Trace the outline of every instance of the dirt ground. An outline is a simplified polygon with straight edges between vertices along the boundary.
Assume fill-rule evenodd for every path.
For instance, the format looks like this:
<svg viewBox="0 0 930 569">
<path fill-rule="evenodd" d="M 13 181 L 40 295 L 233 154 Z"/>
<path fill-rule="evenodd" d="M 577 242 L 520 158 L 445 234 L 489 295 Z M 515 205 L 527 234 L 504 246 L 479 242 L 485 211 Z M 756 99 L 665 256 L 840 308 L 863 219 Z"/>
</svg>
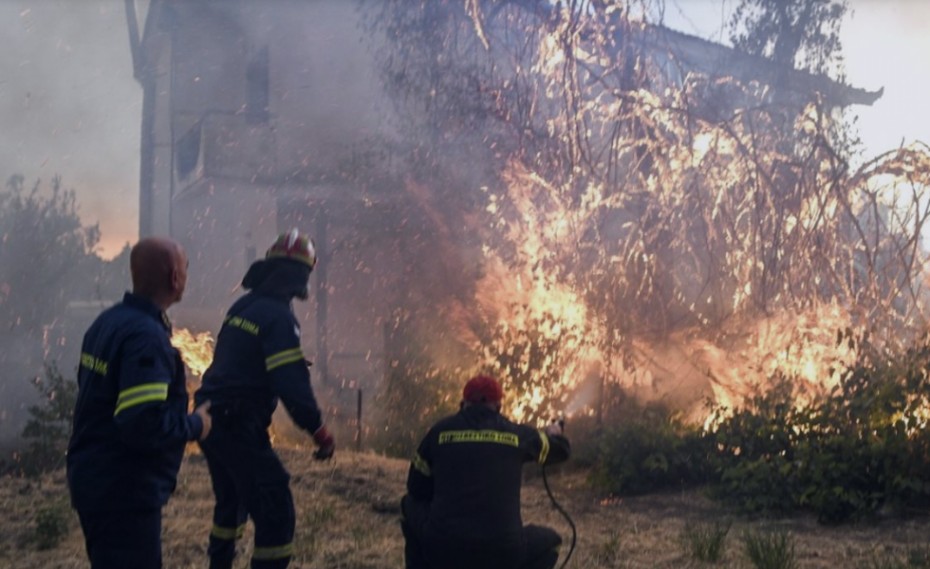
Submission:
<svg viewBox="0 0 930 569">
<path fill-rule="evenodd" d="M 864 525 L 825 527 L 806 517 L 784 520 L 754 520 L 729 514 L 697 491 L 608 500 L 594 494 L 585 483 L 584 472 L 553 471 L 548 475 L 553 492 L 577 524 L 577 544 L 568 567 L 581 568 L 710 567 L 692 560 L 682 537 L 685 528 L 732 521 L 723 560 L 713 566 L 752 568 L 740 538 L 748 531 L 774 529 L 791 532 L 799 568 L 907 567 L 906 556 L 930 551 L 930 519 L 890 520 Z M 282 457 L 291 471 L 298 523 L 293 568 L 374 569 L 403 567 L 403 543 L 398 524 L 398 502 L 403 490 L 408 463 L 371 454 L 342 451 L 329 463 L 313 462 L 309 449 L 281 449 Z M 75 515 L 68 508 L 63 471 L 35 480 L 0 478 L 0 569 L 88 569 L 81 532 Z M 205 465 L 200 455 L 190 454 L 181 469 L 178 489 L 164 512 L 164 569 L 206 568 L 205 546 L 211 523 L 212 497 Z M 571 528 L 550 503 L 537 472 L 528 467 L 523 497 L 525 522 L 551 525 L 564 536 L 563 557 L 567 554 L 571 538 Z M 37 540 L 37 519 L 61 519 L 66 525 L 66 534 L 57 546 L 42 551 Z M 241 543 L 236 568 L 248 567 L 251 525 Z"/>
</svg>

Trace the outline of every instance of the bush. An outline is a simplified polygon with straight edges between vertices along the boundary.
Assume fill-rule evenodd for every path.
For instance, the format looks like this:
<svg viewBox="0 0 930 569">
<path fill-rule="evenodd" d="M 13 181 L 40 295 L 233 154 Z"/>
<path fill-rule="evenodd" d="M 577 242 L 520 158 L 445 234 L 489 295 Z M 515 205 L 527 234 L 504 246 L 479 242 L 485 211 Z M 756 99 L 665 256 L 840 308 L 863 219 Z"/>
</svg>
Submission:
<svg viewBox="0 0 930 569">
<path fill-rule="evenodd" d="M 712 432 L 707 433 L 715 451 L 712 461 L 716 483 L 711 495 L 737 506 L 744 511 L 754 513 L 786 514 L 797 507 L 797 483 L 794 471 L 792 450 L 798 436 L 793 428 L 797 421 L 797 413 L 794 409 L 794 394 L 789 381 L 777 381 L 771 390 L 753 399 L 747 407 L 722 420 Z"/>
<path fill-rule="evenodd" d="M 717 481 L 715 494 L 745 511 L 782 514 L 801 509 L 812 511 L 823 524 L 874 516 L 881 508 L 896 509 L 929 503 L 930 495 L 930 438 L 920 419 L 927 405 L 927 371 L 930 367 L 930 350 L 925 346 L 895 358 L 874 356 L 866 351 L 861 361 L 844 375 L 838 387 L 810 405 L 798 409 L 791 379 L 779 378 L 774 389 L 753 399 L 747 407 L 722 420 L 708 436 L 715 450 L 712 467 Z"/>
<path fill-rule="evenodd" d="M 634 495 L 673 487 L 678 488 L 705 482 L 707 478 L 707 449 L 704 438 L 698 428 L 686 425 L 665 407 L 657 404 L 641 405 L 629 402 L 628 407 L 621 414 L 623 421 L 606 429 L 598 437 L 592 478 L 595 485 L 613 494 Z"/>
<path fill-rule="evenodd" d="M 30 416 L 21 435 L 28 443 L 27 448 L 19 455 L 18 468 L 22 473 L 30 476 L 64 467 L 73 413 L 77 396 L 77 382 L 64 379 L 54 363 L 45 363 L 45 380 L 36 377 L 34 384 L 41 397 L 41 403 L 30 407 L 28 411 Z"/>
<path fill-rule="evenodd" d="M 581 459 L 591 463 L 593 482 L 608 493 L 637 494 L 710 481 L 712 495 L 746 512 L 780 516 L 803 510 L 814 513 L 823 524 L 874 517 L 880 512 L 905 512 L 907 508 L 920 509 L 930 504 L 930 429 L 926 429 L 926 411 L 930 406 L 930 342 L 926 341 L 913 350 L 897 355 L 879 354 L 861 340 L 850 338 L 848 333 L 839 335 L 841 341 L 859 342 L 860 361 L 846 372 L 835 389 L 800 407 L 796 384 L 788 377 L 772 377 L 771 387 L 731 414 L 720 408 L 714 409 L 713 427 L 706 432 L 684 424 L 664 407 L 627 402 L 617 415 L 622 421 L 597 431 Z"/>
</svg>

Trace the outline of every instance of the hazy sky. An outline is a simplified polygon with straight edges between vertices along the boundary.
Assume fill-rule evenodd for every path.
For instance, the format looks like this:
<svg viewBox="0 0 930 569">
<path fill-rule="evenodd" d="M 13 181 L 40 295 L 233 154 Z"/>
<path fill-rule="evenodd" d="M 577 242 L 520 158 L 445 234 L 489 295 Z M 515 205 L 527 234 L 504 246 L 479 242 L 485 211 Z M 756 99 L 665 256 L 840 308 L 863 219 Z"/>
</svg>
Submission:
<svg viewBox="0 0 930 569">
<path fill-rule="evenodd" d="M 76 190 L 84 223 L 99 223 L 102 231 L 101 255 L 112 256 L 127 242 L 136 240 L 138 225 L 139 132 L 142 90 L 132 77 L 123 0 L 0 0 L 0 145 L 0 177 L 4 181 L 12 174 L 21 173 L 30 182 L 60 174 L 66 186 Z M 872 108 L 858 107 L 860 132 L 871 154 L 917 139 L 930 142 L 930 113 L 927 109 L 930 90 L 930 74 L 924 73 L 930 54 L 930 37 L 925 28 L 930 19 L 930 2 L 923 0 L 850 0 L 854 12 L 845 25 L 843 38 L 849 82 L 871 90 L 885 87 L 885 94 Z M 666 23 L 677 30 L 726 42 L 723 26 L 737 0 L 667 0 Z"/>
<path fill-rule="evenodd" d="M 0 121 L 0 179 L 4 184 L 11 174 L 24 174 L 28 183 L 61 175 L 65 186 L 76 191 L 81 215 L 87 225 L 99 221 L 102 233 L 101 253 L 111 257 L 126 242 L 135 240 L 138 229 L 139 132 L 141 117 L 141 87 L 133 80 L 123 0 L 0 0 Z"/>
<path fill-rule="evenodd" d="M 926 63 L 930 57 L 930 0 L 849 0 L 850 10 L 841 30 L 847 77 L 849 84 L 872 91 L 884 87 L 884 95 L 871 107 L 858 106 L 851 109 L 859 116 L 858 125 L 868 157 L 917 140 L 930 144 L 930 113 L 927 109 L 930 98 L 930 74 L 926 73 Z M 728 35 L 724 27 L 731 12 L 740 3 L 736 0 L 667 0 L 665 17 L 668 27 L 728 44 Z"/>
</svg>

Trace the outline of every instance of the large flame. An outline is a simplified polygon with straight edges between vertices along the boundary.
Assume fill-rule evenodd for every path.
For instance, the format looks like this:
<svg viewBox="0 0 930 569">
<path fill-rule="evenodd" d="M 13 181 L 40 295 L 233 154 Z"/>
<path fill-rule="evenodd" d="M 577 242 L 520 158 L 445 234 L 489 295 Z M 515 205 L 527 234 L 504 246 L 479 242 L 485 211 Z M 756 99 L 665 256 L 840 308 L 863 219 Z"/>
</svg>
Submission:
<svg viewBox="0 0 930 569">
<path fill-rule="evenodd" d="M 200 380 L 212 361 L 215 341 L 209 332 L 196 333 L 184 328 L 178 328 L 173 330 L 171 342 L 174 347 L 179 350 L 182 359 L 189 371 Z"/>
<path fill-rule="evenodd" d="M 484 366 L 493 368 L 516 395 L 509 401 L 508 411 L 517 420 L 540 420 L 546 415 L 553 417 L 564 409 L 580 377 L 586 376 L 592 365 L 604 359 L 598 348 L 605 344 L 603 328 L 585 304 L 582 292 L 563 274 L 562 265 L 566 252 L 577 239 L 574 233 L 605 200 L 596 188 L 590 188 L 579 207 L 571 207 L 559 199 L 560 192 L 539 176 L 512 161 L 507 172 L 507 194 L 503 196 L 489 195 L 488 213 L 499 216 L 506 244 L 499 248 L 486 246 L 484 273 L 477 287 L 477 301 L 489 325 L 490 340 L 479 347 Z"/>
<path fill-rule="evenodd" d="M 851 313 L 836 302 L 811 303 L 806 310 L 788 309 L 764 315 L 733 317 L 724 331 L 700 326 L 680 329 L 664 339 L 625 338 L 606 330 L 603 315 L 590 306 L 583 288 L 586 279 L 570 272 L 578 230 L 586 226 L 601 208 L 611 205 L 598 188 L 589 188 L 583 199 L 572 204 L 558 198 L 560 190 L 517 163 L 510 164 L 505 195 L 489 195 L 488 212 L 501 218 L 502 245 L 484 247 L 485 265 L 475 298 L 490 328 L 490 338 L 478 347 L 484 366 L 497 370 L 512 394 L 507 410 L 515 419 L 540 421 L 576 406 L 592 373 L 600 376 L 600 381 L 613 382 L 642 397 L 687 404 L 686 414 L 697 423 L 707 419 L 706 399 L 732 410 L 765 387 L 767 381 L 778 374 L 799 382 L 799 406 L 834 387 L 856 356 L 854 346 L 837 341 L 837 331 L 851 327 Z M 734 303 L 746 293 L 742 286 L 734 292 Z"/>
</svg>

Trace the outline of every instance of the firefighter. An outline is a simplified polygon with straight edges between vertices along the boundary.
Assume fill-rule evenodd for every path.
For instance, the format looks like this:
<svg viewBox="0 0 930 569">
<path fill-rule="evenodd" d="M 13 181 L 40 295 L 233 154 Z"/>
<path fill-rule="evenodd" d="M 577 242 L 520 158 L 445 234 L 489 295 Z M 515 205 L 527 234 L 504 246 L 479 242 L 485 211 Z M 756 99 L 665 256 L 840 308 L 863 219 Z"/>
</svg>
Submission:
<svg viewBox="0 0 930 569">
<path fill-rule="evenodd" d="M 189 415 L 184 365 L 177 350 L 169 343 L 171 327 L 164 310 L 181 299 L 186 284 L 187 258 L 179 244 L 168 238 L 141 239 L 130 251 L 130 267 L 133 290 L 125 294 L 122 301 L 101 313 L 83 337 L 78 373 L 78 392 L 67 456 L 67 480 L 72 503 L 78 514 L 92 569 L 158 569 L 162 566 L 161 543 L 161 511 L 174 489 L 186 442 L 207 436 L 210 430 L 209 402 L 205 402 Z"/>
<path fill-rule="evenodd" d="M 401 503 L 406 565 L 407 569 L 551 569 L 557 561 L 561 537 L 553 530 L 544 526 L 523 525 L 520 510 L 522 467 L 525 462 L 551 464 L 567 460 L 571 448 L 557 422 L 541 430 L 511 422 L 500 413 L 503 394 L 500 384 L 492 377 L 478 375 L 465 384 L 459 412 L 436 423 L 425 436 L 412 460 L 407 479 L 407 492 Z"/>
<path fill-rule="evenodd" d="M 288 474 L 271 445 L 268 430 L 279 398 L 294 422 L 311 435 L 317 447 L 314 457 L 323 461 L 334 453 L 334 440 L 324 425 L 311 385 L 308 364 L 301 350 L 300 327 L 291 308 L 292 298 L 308 299 L 308 278 L 317 262 L 313 242 L 295 229 L 278 237 L 262 259 L 251 264 L 241 283 L 248 292 L 237 300 L 227 312 L 217 339 L 213 362 L 204 375 L 202 385 L 195 395 L 195 401 L 212 401 L 215 426 L 210 437 L 200 443 L 209 468 L 216 502 L 208 547 L 211 569 L 232 568 L 236 539 L 242 535 L 246 519 L 251 516 L 255 528 L 251 568 L 286 568 L 292 556 L 295 515 Z"/>
</svg>

